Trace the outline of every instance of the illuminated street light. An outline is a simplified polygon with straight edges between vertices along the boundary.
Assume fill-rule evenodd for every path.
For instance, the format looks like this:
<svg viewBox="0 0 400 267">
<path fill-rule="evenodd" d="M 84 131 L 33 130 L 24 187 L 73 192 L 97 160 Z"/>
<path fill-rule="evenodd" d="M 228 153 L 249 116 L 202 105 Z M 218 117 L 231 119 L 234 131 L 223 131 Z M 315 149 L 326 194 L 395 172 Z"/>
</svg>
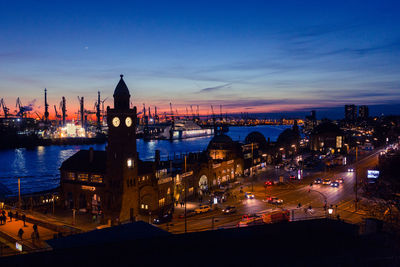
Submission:
<svg viewBox="0 0 400 267">
<path fill-rule="evenodd" d="M 329 208 L 328 210 L 328 214 L 331 215 L 333 214 L 333 208 Z"/>
</svg>

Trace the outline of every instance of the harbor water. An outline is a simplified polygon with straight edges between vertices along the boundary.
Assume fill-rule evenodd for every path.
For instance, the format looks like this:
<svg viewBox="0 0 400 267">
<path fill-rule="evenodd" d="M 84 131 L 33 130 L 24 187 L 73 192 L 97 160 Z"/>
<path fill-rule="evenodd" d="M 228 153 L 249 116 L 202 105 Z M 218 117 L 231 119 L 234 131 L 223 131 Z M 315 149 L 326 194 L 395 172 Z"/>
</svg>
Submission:
<svg viewBox="0 0 400 267">
<path fill-rule="evenodd" d="M 59 168 L 64 160 L 65 160 L 81 149 L 88 149 L 92 147 L 96 150 L 105 150 L 106 143 L 97 145 L 61 146 L 41 146 L 31 149 L 22 148 L 0 151 L 0 183 L 11 191 L 12 196 L 18 193 L 18 178 L 20 178 L 21 190 L 22 195 L 54 188 L 59 185 Z M 155 150 L 160 150 L 162 159 L 166 159 L 169 155 L 171 157 L 175 154 L 190 152 L 196 152 L 205 150 L 212 136 L 207 136 L 173 141 L 163 140 L 145 141 L 141 139 L 137 139 L 137 147 L 140 159 L 145 160 L 152 160 L 154 157 Z M 265 126 L 234 127 L 230 127 L 228 134 L 234 141 L 243 141 L 248 134 L 253 131 L 258 131 L 263 134 L 266 138 L 275 141 L 281 132 L 291 126 L 277 126 L 263 125 Z"/>
</svg>

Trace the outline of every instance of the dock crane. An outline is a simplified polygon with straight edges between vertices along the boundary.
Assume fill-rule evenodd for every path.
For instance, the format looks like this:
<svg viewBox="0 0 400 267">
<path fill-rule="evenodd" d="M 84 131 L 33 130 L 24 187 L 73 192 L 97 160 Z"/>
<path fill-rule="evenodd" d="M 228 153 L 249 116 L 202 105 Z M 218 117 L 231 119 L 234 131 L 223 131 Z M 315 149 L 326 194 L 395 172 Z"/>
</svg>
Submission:
<svg viewBox="0 0 400 267">
<path fill-rule="evenodd" d="M 79 97 L 79 96 L 77 97 L 79 102 L 80 102 L 80 111 L 79 109 L 78 113 L 80 116 L 80 120 L 82 128 L 85 128 L 84 117 L 84 112 L 85 114 L 84 107 L 84 97 Z"/>
<path fill-rule="evenodd" d="M 194 114 L 192 105 L 190 105 L 190 107 L 192 115 L 192 119 L 194 122 L 195 118 L 195 114 Z"/>
<path fill-rule="evenodd" d="M 22 118 L 26 116 L 26 110 L 27 110 L 25 106 L 23 106 L 21 101 L 19 97 L 18 97 L 16 101 L 16 108 L 17 106 L 19 110 L 16 115 L 17 116 L 18 116 Z"/>
<path fill-rule="evenodd" d="M 45 87 L 44 94 L 44 104 L 45 108 L 44 117 L 45 123 L 48 123 L 49 111 L 48 112 L 49 105 L 47 101 L 47 90 Z M 56 114 L 57 116 L 57 111 Z"/>
<path fill-rule="evenodd" d="M 4 118 L 8 118 L 9 112 L 9 108 L 7 108 L 3 99 L 4 98 L 0 99 L 0 107 L 2 107 L 4 114 Z"/>
<path fill-rule="evenodd" d="M 65 126 L 66 120 L 66 115 L 67 117 L 66 110 L 66 100 L 64 96 L 63 95 L 62 100 L 60 103 L 60 108 L 62 112 L 62 126 Z"/>
<path fill-rule="evenodd" d="M 57 109 L 55 104 L 54 106 L 55 114 L 56 118 L 60 119 L 62 117 L 60 116 L 62 115 L 58 114 Z"/>
<path fill-rule="evenodd" d="M 172 103 L 170 101 L 170 111 L 171 121 L 174 122 L 174 116 L 172 107 Z"/>
</svg>

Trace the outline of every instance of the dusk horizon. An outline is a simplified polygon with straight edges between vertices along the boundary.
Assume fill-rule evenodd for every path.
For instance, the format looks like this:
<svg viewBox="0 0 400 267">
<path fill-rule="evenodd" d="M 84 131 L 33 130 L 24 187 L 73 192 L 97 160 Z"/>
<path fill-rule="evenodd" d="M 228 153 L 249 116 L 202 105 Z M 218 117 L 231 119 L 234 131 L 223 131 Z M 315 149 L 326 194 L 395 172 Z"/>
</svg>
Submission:
<svg viewBox="0 0 400 267">
<path fill-rule="evenodd" d="M 400 22 L 397 13 L 399 6 L 395 1 L 380 3 L 369 1 L 336 2 L 332 4 L 322 4 L 316 1 L 304 5 L 292 0 L 281 4 L 252 1 L 245 5 L 228 1 L 203 1 L 183 4 L 179 1 L 129 2 L 116 2 L 98 1 L 95 6 L 85 2 L 42 2 L 19 1 L 0 3 L 0 52 L 0 88 L 1 96 L 9 107 L 14 107 L 18 96 L 24 105 L 31 105 L 38 113 L 43 113 L 43 90 L 47 87 L 50 106 L 58 105 L 63 95 L 67 100 L 68 112 L 76 114 L 79 104 L 77 96 L 85 97 L 87 109 L 91 109 L 100 90 L 103 99 L 108 98 L 104 105 L 110 105 L 113 91 L 121 73 L 132 92 L 132 102 L 140 110 L 143 102 L 153 109 L 156 105 L 160 113 L 169 112 L 169 102 L 184 115 L 186 108 L 199 105 L 203 116 L 210 112 L 210 104 L 217 108 L 222 105 L 224 113 L 282 113 L 303 110 L 336 108 L 346 104 L 367 105 L 379 105 L 386 114 L 396 112 L 395 105 L 400 104 L 400 63 L 399 59 L 400 37 Z M 51 108 L 50 117 L 55 116 Z"/>
</svg>

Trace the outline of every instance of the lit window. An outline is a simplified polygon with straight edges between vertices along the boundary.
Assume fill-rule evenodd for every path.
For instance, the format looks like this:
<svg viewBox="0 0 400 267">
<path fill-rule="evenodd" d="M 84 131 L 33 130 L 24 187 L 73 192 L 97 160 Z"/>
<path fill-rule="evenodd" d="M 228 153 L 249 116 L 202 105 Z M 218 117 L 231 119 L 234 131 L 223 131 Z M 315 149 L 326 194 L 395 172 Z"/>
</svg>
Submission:
<svg viewBox="0 0 400 267">
<path fill-rule="evenodd" d="M 91 177 L 91 182 L 102 183 L 103 181 L 103 176 L 101 175 L 96 174 L 92 174 Z"/>
<path fill-rule="evenodd" d="M 68 172 L 67 175 L 66 179 L 67 178 L 69 180 L 75 180 L 75 173 L 73 172 Z"/>
<path fill-rule="evenodd" d="M 159 199 L 159 207 L 161 207 L 165 205 L 165 198 L 161 198 L 163 199 Z"/>
<path fill-rule="evenodd" d="M 128 159 L 127 162 L 127 166 L 130 168 L 134 167 L 133 166 L 133 160 L 132 159 Z"/>
<path fill-rule="evenodd" d="M 86 173 L 82 173 L 78 174 L 78 180 L 83 181 L 88 181 L 88 179 L 89 175 Z"/>
</svg>

